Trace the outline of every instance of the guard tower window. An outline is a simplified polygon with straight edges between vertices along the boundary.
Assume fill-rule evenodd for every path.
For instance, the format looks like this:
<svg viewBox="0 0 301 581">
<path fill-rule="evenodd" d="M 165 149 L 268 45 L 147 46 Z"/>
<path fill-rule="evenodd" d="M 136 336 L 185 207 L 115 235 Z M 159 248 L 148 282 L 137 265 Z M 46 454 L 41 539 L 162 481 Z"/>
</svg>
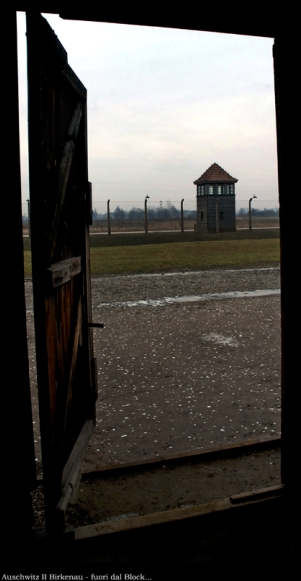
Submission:
<svg viewBox="0 0 301 581">
<path fill-rule="evenodd" d="M 205 193 L 205 186 L 203 185 L 198 185 L 197 188 L 197 196 L 203 196 Z"/>
</svg>

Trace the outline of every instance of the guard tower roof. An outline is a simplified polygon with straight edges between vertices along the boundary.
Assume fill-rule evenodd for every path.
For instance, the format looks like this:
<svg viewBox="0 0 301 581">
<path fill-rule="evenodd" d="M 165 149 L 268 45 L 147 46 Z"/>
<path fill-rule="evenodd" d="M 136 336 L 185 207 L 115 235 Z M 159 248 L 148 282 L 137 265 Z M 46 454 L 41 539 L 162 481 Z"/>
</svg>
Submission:
<svg viewBox="0 0 301 581">
<path fill-rule="evenodd" d="M 196 185 L 200 184 L 211 183 L 236 183 L 238 180 L 232 176 L 216 163 L 213 163 L 197 180 L 192 183 L 196 184 Z"/>
</svg>

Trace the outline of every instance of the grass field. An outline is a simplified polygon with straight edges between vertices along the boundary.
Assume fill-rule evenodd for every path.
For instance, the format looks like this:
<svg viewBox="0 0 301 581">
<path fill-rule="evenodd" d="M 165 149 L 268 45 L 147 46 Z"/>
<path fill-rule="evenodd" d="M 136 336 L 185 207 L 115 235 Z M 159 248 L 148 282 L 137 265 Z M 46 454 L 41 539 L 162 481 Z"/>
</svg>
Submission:
<svg viewBox="0 0 301 581">
<path fill-rule="evenodd" d="M 279 230 L 258 230 L 251 232 L 245 231 L 223 234 L 212 234 L 201 237 L 193 233 L 189 234 L 171 233 L 165 234 L 161 233 L 151 234 L 147 236 L 142 234 L 134 234 L 103 236 L 91 236 L 91 275 L 100 275 L 125 274 L 160 272 L 183 270 L 196 270 L 231 267 L 236 268 L 243 268 L 251 265 L 270 264 L 277 264 L 280 258 L 279 247 Z M 24 256 L 25 276 L 31 276 L 31 256 L 29 239 L 24 239 Z"/>
</svg>

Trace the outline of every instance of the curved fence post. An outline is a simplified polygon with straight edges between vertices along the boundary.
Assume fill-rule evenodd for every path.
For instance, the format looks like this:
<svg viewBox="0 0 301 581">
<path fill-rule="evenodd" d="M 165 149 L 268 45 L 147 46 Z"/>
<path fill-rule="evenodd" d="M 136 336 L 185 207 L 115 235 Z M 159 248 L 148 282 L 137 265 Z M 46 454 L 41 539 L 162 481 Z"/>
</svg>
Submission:
<svg viewBox="0 0 301 581">
<path fill-rule="evenodd" d="M 107 219 L 108 231 L 108 235 L 111 235 L 111 231 L 110 214 L 110 200 L 108 200 L 107 203 Z"/>
</svg>

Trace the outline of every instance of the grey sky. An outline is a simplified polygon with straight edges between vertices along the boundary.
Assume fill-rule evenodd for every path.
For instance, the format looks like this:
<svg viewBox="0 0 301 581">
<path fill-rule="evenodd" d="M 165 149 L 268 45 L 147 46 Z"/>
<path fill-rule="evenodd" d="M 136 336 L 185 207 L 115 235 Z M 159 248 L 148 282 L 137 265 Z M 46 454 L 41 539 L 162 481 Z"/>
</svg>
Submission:
<svg viewBox="0 0 301 581">
<path fill-rule="evenodd" d="M 89 178 L 93 185 L 93 206 L 104 212 L 106 201 L 110 197 L 112 209 L 118 204 L 127 209 L 133 206 L 142 206 L 146 193 L 150 196 L 149 207 L 169 200 L 178 206 L 182 197 L 192 210 L 195 204 L 195 187 L 193 183 L 214 161 L 239 180 L 236 187 L 237 205 L 246 205 L 249 197 L 255 193 L 257 206 L 275 207 L 278 198 L 272 39 L 190 31 L 99 23 L 65 21 L 56 16 L 45 16 L 68 52 L 69 63 L 88 90 Z M 25 15 L 19 14 L 19 48 L 21 144 L 23 199 L 28 198 L 26 118 L 26 66 Z"/>
</svg>

